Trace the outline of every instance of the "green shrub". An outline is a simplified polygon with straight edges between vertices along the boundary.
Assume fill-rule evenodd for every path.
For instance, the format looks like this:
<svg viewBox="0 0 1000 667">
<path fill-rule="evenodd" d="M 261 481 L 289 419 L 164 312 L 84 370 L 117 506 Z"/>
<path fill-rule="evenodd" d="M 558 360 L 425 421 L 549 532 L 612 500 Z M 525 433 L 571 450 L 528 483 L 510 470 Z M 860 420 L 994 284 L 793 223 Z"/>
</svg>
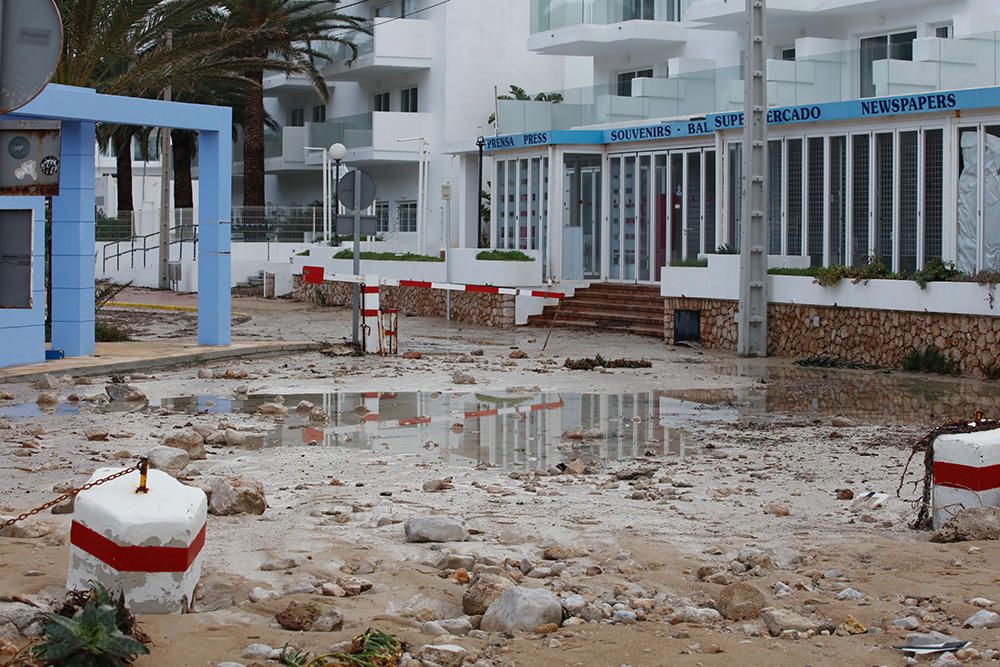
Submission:
<svg viewBox="0 0 1000 667">
<path fill-rule="evenodd" d="M 477 260 L 494 261 L 516 261 L 523 262 L 534 261 L 534 258 L 520 251 L 514 250 L 485 250 L 478 253 L 476 257 Z"/>
<path fill-rule="evenodd" d="M 707 268 L 708 264 L 708 259 L 688 258 L 690 259 L 677 259 L 671 260 L 670 265 L 672 267 L 695 268 Z"/>
<path fill-rule="evenodd" d="M 926 290 L 929 282 L 956 281 L 967 275 L 956 269 L 954 263 L 950 262 L 945 262 L 938 258 L 934 258 L 926 262 L 924 268 L 913 274 L 912 278 L 922 290 Z"/>
<path fill-rule="evenodd" d="M 912 349 L 905 357 L 903 363 L 903 370 L 913 372 L 919 372 L 949 375 L 960 375 L 960 368 L 957 363 L 947 358 L 941 351 L 934 347 L 928 347 L 922 350 Z"/>
<path fill-rule="evenodd" d="M 126 342 L 131 340 L 128 331 L 111 322 L 99 320 L 95 322 L 95 338 L 96 342 Z"/>
<path fill-rule="evenodd" d="M 768 269 L 768 275 L 792 276 L 811 277 L 815 278 L 819 273 L 820 269 L 816 267 L 799 268 L 777 267 Z"/>
<path fill-rule="evenodd" d="M 440 257 L 408 253 L 374 252 L 367 251 L 360 253 L 360 259 L 364 260 L 381 261 L 398 261 L 421 262 L 444 262 Z M 353 259 L 354 254 L 352 249 L 343 249 L 333 256 L 334 259 Z"/>
</svg>

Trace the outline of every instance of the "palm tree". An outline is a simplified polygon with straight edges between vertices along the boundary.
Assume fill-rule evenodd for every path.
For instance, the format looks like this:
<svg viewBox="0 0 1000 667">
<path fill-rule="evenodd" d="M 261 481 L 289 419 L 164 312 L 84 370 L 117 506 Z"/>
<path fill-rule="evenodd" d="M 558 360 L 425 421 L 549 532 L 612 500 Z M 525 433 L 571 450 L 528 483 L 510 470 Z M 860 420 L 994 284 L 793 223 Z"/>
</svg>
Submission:
<svg viewBox="0 0 1000 667">
<path fill-rule="evenodd" d="M 263 76 L 265 69 L 305 75 L 309 78 L 320 98 L 325 102 L 329 100 L 329 91 L 317 64 L 331 60 L 330 56 L 317 49 L 319 43 L 340 43 L 351 49 L 352 57 L 356 56 L 356 47 L 347 36 L 349 31 L 371 31 L 363 19 L 343 14 L 336 10 L 336 0 L 222 0 L 231 27 L 250 36 L 242 46 L 240 55 L 248 62 L 271 60 L 266 64 L 245 67 L 244 184 L 243 205 L 248 206 L 265 206 L 264 135 L 265 118 L 263 90 Z"/>
</svg>

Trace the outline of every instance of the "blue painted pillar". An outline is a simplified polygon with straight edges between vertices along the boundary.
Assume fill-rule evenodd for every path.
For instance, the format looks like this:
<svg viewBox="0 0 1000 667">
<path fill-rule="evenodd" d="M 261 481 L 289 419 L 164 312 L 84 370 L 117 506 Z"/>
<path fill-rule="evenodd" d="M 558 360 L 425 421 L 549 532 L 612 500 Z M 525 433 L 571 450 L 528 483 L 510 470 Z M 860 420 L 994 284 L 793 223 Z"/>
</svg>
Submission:
<svg viewBox="0 0 1000 667">
<path fill-rule="evenodd" d="M 199 136 L 198 290 L 198 341 L 200 345 L 221 346 L 229 345 L 231 341 L 231 195 L 232 147 L 228 133 L 223 136 L 220 132 L 200 131 Z"/>
<path fill-rule="evenodd" d="M 95 269 L 95 124 L 91 122 L 75 122 L 64 121 L 62 125 L 60 179 L 60 194 L 52 201 L 52 345 L 54 349 L 63 349 L 67 356 L 87 356 L 95 353 L 95 316 L 94 291 Z"/>
<path fill-rule="evenodd" d="M 0 209 L 31 209 L 34 213 L 32 233 L 32 256 L 31 307 L 26 309 L 12 308 L 0 310 L 0 367 L 41 362 L 45 361 L 45 333 L 44 328 L 46 301 L 45 278 L 45 202 L 43 197 L 0 197 Z M 4 248 L 0 247 L 0 255 L 4 255 Z"/>
</svg>

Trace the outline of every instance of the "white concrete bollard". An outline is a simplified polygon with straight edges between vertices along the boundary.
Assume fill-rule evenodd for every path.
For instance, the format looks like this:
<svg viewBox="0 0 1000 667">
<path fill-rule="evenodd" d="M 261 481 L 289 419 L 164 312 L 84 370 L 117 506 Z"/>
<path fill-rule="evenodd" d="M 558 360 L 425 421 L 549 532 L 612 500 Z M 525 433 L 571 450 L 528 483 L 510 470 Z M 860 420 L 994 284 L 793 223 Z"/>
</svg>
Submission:
<svg viewBox="0 0 1000 667">
<path fill-rule="evenodd" d="M 933 482 L 932 499 L 933 513 L 932 520 L 933 526 L 936 530 L 955 514 L 964 509 L 992 506 L 1000 506 L 1000 429 L 963 434 L 938 435 L 933 444 Z"/>
<path fill-rule="evenodd" d="M 380 295 L 379 276 L 365 276 L 362 287 L 363 295 L 363 307 L 362 314 L 364 351 L 369 354 L 380 354 L 379 327 Z"/>
<path fill-rule="evenodd" d="M 202 490 L 182 484 L 168 474 L 158 470 L 148 470 L 147 493 L 137 493 L 140 475 L 137 471 L 80 493 L 76 497 L 70 539 L 70 559 L 67 589 L 84 590 L 95 580 L 113 591 L 123 590 L 126 601 L 134 613 L 159 614 L 184 612 L 192 606 L 195 587 L 200 579 L 202 547 L 205 541 L 207 498 Z M 119 468 L 102 468 L 93 473 L 92 481 L 114 474 Z"/>
</svg>

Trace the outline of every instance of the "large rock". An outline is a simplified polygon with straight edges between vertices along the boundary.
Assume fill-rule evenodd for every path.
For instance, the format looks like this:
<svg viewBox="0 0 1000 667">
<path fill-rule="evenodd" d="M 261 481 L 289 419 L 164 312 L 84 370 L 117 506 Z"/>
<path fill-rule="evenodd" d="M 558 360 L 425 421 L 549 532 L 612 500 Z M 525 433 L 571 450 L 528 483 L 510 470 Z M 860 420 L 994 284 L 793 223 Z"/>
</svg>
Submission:
<svg viewBox="0 0 1000 667">
<path fill-rule="evenodd" d="M 307 631 L 312 629 L 314 624 L 320 617 L 322 613 L 321 609 L 316 605 L 312 603 L 300 603 L 293 600 L 285 609 L 276 615 L 276 620 L 283 629 L 293 631 Z"/>
<path fill-rule="evenodd" d="M 224 441 L 228 446 L 239 447 L 262 448 L 265 443 L 265 438 L 264 434 L 255 433 L 230 429 L 226 429 L 224 433 Z"/>
<path fill-rule="evenodd" d="M 488 609 L 481 622 L 481 629 L 486 632 L 500 632 L 531 631 L 541 626 L 551 624 L 562 625 L 562 606 L 558 598 L 550 591 L 543 589 L 531 589 L 515 586 L 505 591 Z"/>
<path fill-rule="evenodd" d="M 109 398 L 112 402 L 144 403 L 148 400 L 146 395 L 134 386 L 121 383 L 109 383 L 104 387 Z"/>
<path fill-rule="evenodd" d="M 982 628 L 991 629 L 1000 627 L 1000 614 L 984 609 L 975 613 L 966 620 L 963 626 L 967 628 L 982 629 Z"/>
<path fill-rule="evenodd" d="M 175 477 L 187 466 L 190 460 L 189 454 L 185 450 L 173 447 L 165 446 L 159 446 L 154 448 L 149 452 L 148 457 L 151 466 L 155 469 L 162 470 Z"/>
<path fill-rule="evenodd" d="M 66 376 L 57 377 L 46 373 L 41 379 L 36 382 L 36 387 L 40 389 L 54 390 L 69 386 L 73 384 L 73 380 L 71 376 L 66 375 Z"/>
<path fill-rule="evenodd" d="M 953 516 L 932 536 L 931 541 L 943 543 L 969 541 L 1000 540 L 1000 507 L 978 507 L 960 511 Z"/>
<path fill-rule="evenodd" d="M 750 620 L 759 617 L 765 602 L 763 594 L 754 586 L 744 583 L 736 583 L 726 586 L 721 592 L 716 606 L 718 610 L 725 618 L 735 621 Z"/>
<path fill-rule="evenodd" d="M 176 448 L 186 451 L 192 460 L 202 460 L 206 458 L 206 452 L 204 446 L 204 439 L 202 435 L 193 429 L 182 429 L 173 431 L 166 435 L 162 442 L 164 446 Z"/>
<path fill-rule="evenodd" d="M 37 395 L 36 403 L 40 406 L 53 406 L 59 403 L 59 398 L 54 392 L 42 392 Z"/>
<path fill-rule="evenodd" d="M 27 604 L 19 602 L 0 602 L 0 627 L 8 623 L 16 627 L 18 631 L 22 633 L 35 623 L 44 620 L 44 615 L 47 610 L 43 609 Z"/>
<path fill-rule="evenodd" d="M 485 614 L 489 607 L 506 591 L 515 586 L 514 582 L 506 577 L 495 574 L 484 573 L 477 576 L 463 595 L 462 603 L 464 612 L 468 615 L 473 616 Z"/>
<path fill-rule="evenodd" d="M 267 507 L 263 486 L 255 480 L 238 477 L 216 477 L 211 482 L 211 490 L 209 506 L 209 513 L 216 515 L 257 514 L 263 514 Z"/>
<path fill-rule="evenodd" d="M 471 537 L 461 521 L 450 517 L 438 516 L 411 517 L 403 524 L 407 542 L 447 542 L 468 541 Z"/>
<path fill-rule="evenodd" d="M 417 656 L 424 664 L 433 664 L 442 667 L 461 667 L 467 654 L 466 650 L 460 646 L 449 644 L 443 644 L 439 645 L 425 645 L 418 651 Z"/>
<path fill-rule="evenodd" d="M 780 636 L 783 632 L 791 630 L 801 632 L 814 632 L 818 631 L 822 624 L 817 620 L 808 618 L 790 610 L 784 609 L 769 609 L 764 611 L 763 615 L 763 619 L 770 633 L 774 636 Z"/>
</svg>

